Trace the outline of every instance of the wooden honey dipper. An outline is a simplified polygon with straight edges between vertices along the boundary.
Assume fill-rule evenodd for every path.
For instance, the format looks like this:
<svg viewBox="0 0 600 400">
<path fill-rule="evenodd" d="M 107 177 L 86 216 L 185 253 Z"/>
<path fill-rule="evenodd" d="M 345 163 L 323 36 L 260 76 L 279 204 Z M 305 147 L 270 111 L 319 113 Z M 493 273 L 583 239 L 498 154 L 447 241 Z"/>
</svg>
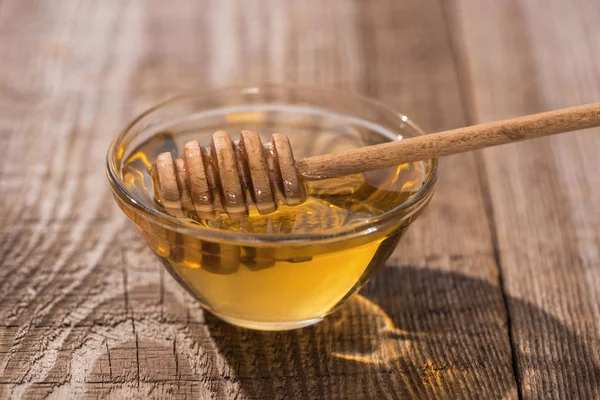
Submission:
<svg viewBox="0 0 600 400">
<path fill-rule="evenodd" d="M 258 133 L 242 130 L 239 142 L 234 142 L 226 132 L 220 131 L 213 134 L 211 145 L 202 148 L 196 139 L 185 144 L 183 157 L 174 160 L 170 152 L 161 153 L 151 171 L 153 179 L 155 198 L 172 215 L 183 216 L 185 210 L 192 210 L 203 216 L 211 215 L 215 209 L 222 209 L 233 217 L 246 216 L 249 204 L 254 204 L 261 215 L 276 211 L 279 200 L 291 206 L 301 203 L 306 197 L 303 180 L 314 180 L 359 173 L 411 162 L 418 161 L 561 133 L 600 126 L 600 102 L 467 127 L 354 149 L 349 151 L 316 156 L 295 161 L 290 143 L 285 135 L 274 133 L 270 144 L 263 146 Z"/>
</svg>

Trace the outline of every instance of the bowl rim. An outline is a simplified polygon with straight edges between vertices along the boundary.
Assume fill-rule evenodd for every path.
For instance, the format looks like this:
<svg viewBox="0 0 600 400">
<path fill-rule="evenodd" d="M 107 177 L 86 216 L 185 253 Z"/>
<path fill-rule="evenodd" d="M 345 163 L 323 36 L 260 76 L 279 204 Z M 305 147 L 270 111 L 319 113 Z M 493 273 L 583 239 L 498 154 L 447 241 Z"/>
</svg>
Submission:
<svg viewBox="0 0 600 400">
<path fill-rule="evenodd" d="M 395 111 L 379 101 L 357 93 L 336 89 L 293 84 L 263 84 L 257 85 L 231 86 L 217 89 L 192 91 L 171 97 L 144 111 L 135 118 L 117 135 L 108 148 L 106 159 L 106 174 L 116 200 L 135 213 L 166 229 L 201 239 L 239 244 L 249 243 L 254 245 L 264 243 L 271 245 L 288 244 L 329 244 L 334 242 L 350 240 L 372 235 L 398 225 L 412 214 L 403 212 L 416 204 L 419 209 L 426 206 L 426 199 L 433 194 L 438 172 L 438 158 L 426 160 L 431 163 L 431 167 L 423 184 L 419 190 L 402 203 L 382 214 L 365 220 L 357 224 L 323 233 L 312 233 L 292 234 L 236 232 L 205 227 L 198 225 L 192 225 L 158 210 L 149 208 L 137 201 L 124 185 L 123 181 L 119 178 L 120 164 L 123 154 L 119 154 L 120 144 L 128 133 L 143 119 L 158 110 L 175 103 L 199 97 L 211 96 L 228 91 L 238 91 L 244 93 L 257 93 L 263 90 L 280 88 L 306 91 L 334 96 L 343 96 L 369 105 L 394 116 L 417 136 L 426 134 L 422 129 L 405 115 Z"/>
</svg>

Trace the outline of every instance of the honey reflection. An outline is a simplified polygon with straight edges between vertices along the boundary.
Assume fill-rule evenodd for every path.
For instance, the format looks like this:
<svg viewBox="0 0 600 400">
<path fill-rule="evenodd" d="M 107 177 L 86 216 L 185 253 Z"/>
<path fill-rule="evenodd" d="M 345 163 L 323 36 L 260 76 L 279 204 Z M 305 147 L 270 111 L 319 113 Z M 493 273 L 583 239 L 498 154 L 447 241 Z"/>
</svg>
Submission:
<svg viewBox="0 0 600 400">
<path fill-rule="evenodd" d="M 366 353 L 352 352 L 331 352 L 331 355 L 337 358 L 346 360 L 378 365 L 389 365 L 391 361 L 407 355 L 411 348 L 412 341 L 409 333 L 396 327 L 392 319 L 383 309 L 360 294 L 356 294 L 350 301 L 349 307 L 346 307 L 340 310 L 340 316 L 334 323 L 336 329 L 338 329 L 343 320 L 349 316 L 343 314 L 350 312 L 360 315 L 368 315 L 370 321 L 371 327 L 375 332 L 373 345 L 374 349 Z"/>
</svg>

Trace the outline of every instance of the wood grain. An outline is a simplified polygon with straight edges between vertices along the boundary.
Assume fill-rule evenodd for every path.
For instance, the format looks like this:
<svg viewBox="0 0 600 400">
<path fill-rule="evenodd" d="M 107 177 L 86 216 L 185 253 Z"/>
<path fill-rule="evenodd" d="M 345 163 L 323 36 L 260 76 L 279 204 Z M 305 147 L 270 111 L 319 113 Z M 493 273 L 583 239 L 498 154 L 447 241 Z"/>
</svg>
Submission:
<svg viewBox="0 0 600 400">
<path fill-rule="evenodd" d="M 427 131 L 439 131 L 485 121 L 598 100 L 598 11 L 595 2 L 530 1 L 480 2 L 466 0 L 344 1 L 132 1 L 3 0 L 0 4 L 0 386 L 0 398 L 545 398 L 598 397 L 599 245 L 600 240 L 599 183 L 596 175 L 598 142 L 596 134 L 576 134 L 575 139 L 554 138 L 442 160 L 437 194 L 425 215 L 413 227 L 381 272 L 338 313 L 315 327 L 286 333 L 261 333 L 234 328 L 205 313 L 164 271 L 111 199 L 103 172 L 105 151 L 111 138 L 141 111 L 170 96 L 192 89 L 264 81 L 287 81 L 350 89 L 379 99 L 414 119 Z"/>
<path fill-rule="evenodd" d="M 501 148 L 486 149 L 480 156 L 479 166 L 489 180 L 488 193 L 504 287 L 509 307 L 511 337 L 520 392 L 524 398 L 598 398 L 600 394 L 600 328 L 599 322 L 600 286 L 600 234 L 598 176 L 599 129 L 564 136 L 558 136 Z M 570 106 L 600 98 L 600 69 L 595 49 L 599 49 L 600 3 L 584 1 L 512 1 L 503 2 L 458 0 L 448 12 L 451 16 L 456 52 L 462 72 L 462 86 L 471 124 L 550 108 Z M 520 307 L 519 301 L 534 305 L 544 314 Z"/>
</svg>

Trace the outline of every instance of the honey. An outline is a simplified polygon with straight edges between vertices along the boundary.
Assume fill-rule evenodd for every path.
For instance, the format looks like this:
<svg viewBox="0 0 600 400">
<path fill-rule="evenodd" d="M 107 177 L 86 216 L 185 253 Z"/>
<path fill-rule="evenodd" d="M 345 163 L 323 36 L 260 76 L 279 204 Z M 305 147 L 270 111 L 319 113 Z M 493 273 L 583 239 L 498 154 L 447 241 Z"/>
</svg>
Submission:
<svg viewBox="0 0 600 400">
<path fill-rule="evenodd" d="M 408 221 L 378 234 L 322 245 L 317 239 L 311 241 L 311 237 L 326 237 L 364 224 L 367 220 L 379 217 L 409 199 L 423 184 L 425 173 L 423 163 L 409 163 L 397 167 L 360 174 L 306 183 L 307 200 L 298 206 L 279 205 L 277 211 L 264 215 L 251 208 L 246 218 L 230 218 L 224 211 L 208 217 L 189 212 L 179 219 L 199 234 L 179 233 L 137 218 L 134 213 L 124 210 L 137 224 L 138 228 L 150 247 L 160 258 L 173 276 L 195 296 L 208 309 L 223 319 L 249 328 L 278 329 L 308 325 L 330 313 L 341 300 L 356 291 L 387 258 L 408 225 Z M 124 161 L 122 175 L 125 188 L 147 206 L 162 214 L 166 211 L 154 200 L 150 168 L 157 155 L 168 150 L 175 157 L 179 156 L 183 144 L 192 134 L 157 133 L 136 147 Z M 243 235 L 271 235 L 272 241 L 238 243 L 234 241 L 212 239 L 205 232 L 225 231 Z M 363 144 L 358 141 L 341 138 L 330 143 L 311 143 L 317 146 L 352 148 Z M 310 238 L 297 242 L 285 239 L 295 237 Z"/>
</svg>

